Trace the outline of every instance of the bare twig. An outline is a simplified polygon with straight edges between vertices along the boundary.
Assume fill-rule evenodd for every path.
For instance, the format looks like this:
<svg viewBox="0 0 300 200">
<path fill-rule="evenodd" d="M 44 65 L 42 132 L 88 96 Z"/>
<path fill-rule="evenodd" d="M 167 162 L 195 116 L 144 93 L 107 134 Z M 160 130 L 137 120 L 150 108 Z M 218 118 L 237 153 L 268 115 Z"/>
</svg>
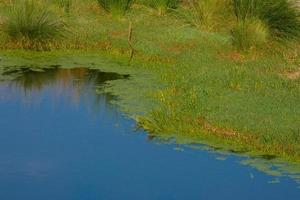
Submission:
<svg viewBox="0 0 300 200">
<path fill-rule="evenodd" d="M 128 42 L 130 49 L 130 56 L 129 63 L 130 65 L 132 61 L 134 56 L 135 50 L 132 43 L 132 34 L 133 32 L 132 23 L 130 20 L 129 24 L 128 35 Z"/>
</svg>

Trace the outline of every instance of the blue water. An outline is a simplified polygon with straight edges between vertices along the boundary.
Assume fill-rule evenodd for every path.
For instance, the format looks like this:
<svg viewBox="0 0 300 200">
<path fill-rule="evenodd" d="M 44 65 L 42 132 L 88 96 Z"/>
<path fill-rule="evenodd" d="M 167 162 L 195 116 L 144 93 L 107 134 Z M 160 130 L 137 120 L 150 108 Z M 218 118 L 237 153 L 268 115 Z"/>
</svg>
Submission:
<svg viewBox="0 0 300 200">
<path fill-rule="evenodd" d="M 156 140 L 151 140 L 143 130 L 136 130 L 134 121 L 129 119 L 109 102 L 116 97 L 106 94 L 96 95 L 95 86 L 104 84 L 106 79 L 86 78 L 88 73 L 84 70 L 77 72 L 70 70 L 57 70 L 41 78 L 41 73 L 29 73 L 14 81 L 0 83 L 0 200 L 108 200 L 112 199 L 125 200 L 218 200 L 222 199 L 265 200 L 300 200 L 300 190 L 295 181 L 287 177 L 274 177 L 249 166 L 240 164 L 241 157 L 234 155 L 228 155 L 226 160 L 217 160 L 218 154 L 212 151 L 198 150 L 174 144 L 164 144 Z M 275 179 L 279 183 L 269 183 Z"/>
</svg>

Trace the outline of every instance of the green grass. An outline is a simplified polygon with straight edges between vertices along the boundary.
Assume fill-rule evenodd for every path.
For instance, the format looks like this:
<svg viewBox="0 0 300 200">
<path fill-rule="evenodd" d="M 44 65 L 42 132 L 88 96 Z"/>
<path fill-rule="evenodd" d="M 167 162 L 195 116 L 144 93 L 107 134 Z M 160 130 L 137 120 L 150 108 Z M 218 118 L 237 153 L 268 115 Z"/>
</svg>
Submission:
<svg viewBox="0 0 300 200">
<path fill-rule="evenodd" d="M 74 1 L 77 1 L 75 0 L 49 0 L 50 4 L 51 3 L 57 4 L 59 7 L 63 8 L 66 13 L 69 13 L 71 11 Z"/>
<path fill-rule="evenodd" d="M 179 0 L 141 0 L 140 2 L 157 10 L 159 15 L 162 15 L 166 13 L 167 11 L 172 10 L 177 8 L 179 4 Z"/>
<path fill-rule="evenodd" d="M 263 21 L 267 25 L 274 37 L 282 39 L 298 39 L 300 32 L 300 19 L 299 8 L 294 5 L 294 1 L 284 0 L 263 0 L 265 1 L 257 0 L 233 0 L 235 14 L 238 20 L 241 21 L 251 18 L 257 18 Z"/>
<path fill-rule="evenodd" d="M 97 0 L 99 4 L 106 12 L 110 13 L 114 16 L 116 17 L 120 17 L 124 15 L 130 8 L 133 2 L 133 0 Z"/>
<path fill-rule="evenodd" d="M 267 42 L 270 36 L 269 35 L 269 31 L 267 27 L 261 20 L 252 18 L 254 19 L 246 19 L 238 22 L 238 24 L 233 28 L 232 33 L 232 37 L 233 45 L 239 49 L 242 50 L 247 50 L 255 48 L 255 49 L 260 48 L 267 44 Z"/>
<path fill-rule="evenodd" d="M 44 5 L 40 4 L 40 2 L 36 2 L 31 0 L 18 0 L 8 8 L 7 14 L 2 18 L 4 18 L 2 24 L 3 28 L 3 32 L 6 33 L 10 40 L 14 43 L 20 48 L 24 48 L 35 49 L 41 47 L 43 48 L 44 44 L 56 38 L 63 36 L 63 32 L 65 31 L 65 25 L 63 19 L 52 12 Z"/>
<path fill-rule="evenodd" d="M 187 21 L 191 23 L 193 25 L 205 31 L 212 31 L 219 22 L 218 18 L 221 12 L 224 12 L 225 1 L 213 0 L 192 0 L 190 4 L 191 8 L 191 12 L 187 12 L 188 15 L 186 17 Z"/>
<path fill-rule="evenodd" d="M 287 160 L 300 162 L 300 120 L 300 79 L 290 79 L 284 74 L 298 71 L 300 63 L 299 50 L 299 44 L 287 45 L 267 43 L 271 47 L 253 52 L 237 52 L 232 46 L 230 27 L 227 31 L 210 33 L 202 32 L 196 27 L 186 26 L 186 20 L 173 13 L 167 13 L 163 16 L 155 15 L 147 7 L 135 4 L 126 13 L 122 20 L 117 20 L 102 12 L 95 1 L 75 1 L 67 21 L 71 33 L 63 40 L 59 40 L 50 48 L 54 51 L 44 53 L 24 52 L 7 50 L 9 46 L 7 42 L 0 39 L 0 47 L 5 50 L 5 54 L 16 54 L 20 57 L 29 58 L 19 62 L 31 61 L 44 54 L 49 54 L 58 60 L 68 52 L 74 56 L 66 58 L 71 66 L 75 63 L 81 66 L 94 61 L 97 57 L 107 57 L 119 66 L 118 70 L 127 70 L 140 77 L 130 84 L 120 84 L 115 93 L 120 96 L 120 101 L 116 102 L 120 107 L 137 120 L 142 127 L 161 138 L 172 137 L 188 143 L 205 143 L 215 146 L 220 146 L 237 151 L 246 151 L 250 154 L 261 155 L 269 154 L 278 156 Z M 252 30 L 257 31 L 257 35 L 251 35 L 259 38 L 254 46 L 264 46 L 266 34 L 264 29 L 255 25 Z M 130 49 L 128 42 L 128 33 L 129 21 L 133 22 L 132 42 L 135 52 L 133 60 L 129 66 Z M 76 57 L 88 52 L 93 52 L 93 57 L 81 57 L 79 62 Z M 107 70 L 115 68 L 108 63 Z M 182 12 L 189 12 L 187 8 Z M 266 22 L 260 19 L 264 25 Z M 1 30 L 0 34 L 5 35 Z"/>
</svg>

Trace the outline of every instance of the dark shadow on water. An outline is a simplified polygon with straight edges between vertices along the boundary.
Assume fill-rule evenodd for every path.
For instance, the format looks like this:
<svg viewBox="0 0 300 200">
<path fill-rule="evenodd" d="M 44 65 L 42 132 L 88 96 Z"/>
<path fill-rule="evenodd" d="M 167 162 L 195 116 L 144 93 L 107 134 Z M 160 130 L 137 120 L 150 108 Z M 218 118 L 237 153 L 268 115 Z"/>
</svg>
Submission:
<svg viewBox="0 0 300 200">
<path fill-rule="evenodd" d="M 270 155 L 264 154 L 266 155 L 263 155 L 260 157 L 266 160 L 273 160 L 277 158 L 277 156 L 275 155 Z"/>
<path fill-rule="evenodd" d="M 56 81 L 63 81 L 64 83 L 69 82 L 75 81 L 79 84 L 83 84 L 87 82 L 96 86 L 100 85 L 106 82 L 106 81 L 129 78 L 129 75 L 121 75 L 116 73 L 108 72 L 103 72 L 99 70 L 95 69 L 81 68 L 75 68 L 71 69 L 59 68 L 62 66 L 56 65 L 51 65 L 42 67 L 38 67 L 33 65 L 34 66 L 12 66 L 4 68 L 2 75 L 9 76 L 13 78 L 15 83 L 24 88 L 24 90 L 41 89 L 43 86 Z"/>
</svg>

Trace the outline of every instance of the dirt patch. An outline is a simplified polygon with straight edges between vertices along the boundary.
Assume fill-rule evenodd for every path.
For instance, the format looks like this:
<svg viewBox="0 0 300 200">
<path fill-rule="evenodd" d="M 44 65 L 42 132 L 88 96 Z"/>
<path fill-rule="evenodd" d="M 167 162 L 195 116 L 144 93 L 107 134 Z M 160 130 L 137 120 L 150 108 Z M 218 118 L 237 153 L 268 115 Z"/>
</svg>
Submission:
<svg viewBox="0 0 300 200">
<path fill-rule="evenodd" d="M 185 43 L 181 43 L 177 42 L 178 43 L 173 43 L 172 45 L 160 44 L 160 48 L 169 52 L 172 52 L 176 54 L 179 54 L 186 50 L 190 49 L 194 49 L 196 46 L 196 42 L 191 40 L 192 41 L 189 41 Z"/>
<path fill-rule="evenodd" d="M 199 119 L 198 117 L 198 124 L 199 124 L 206 130 L 217 135 L 222 136 L 230 137 L 239 136 L 240 134 L 234 130 L 230 129 L 227 129 L 219 127 L 212 125 L 209 123 L 205 121 L 205 119 L 200 117 Z"/>
<path fill-rule="evenodd" d="M 290 79 L 294 80 L 300 78 L 300 67 L 298 70 L 291 72 L 289 72 L 283 73 L 283 75 Z"/>
<path fill-rule="evenodd" d="M 228 59 L 235 62 L 252 61 L 257 59 L 259 55 L 255 54 L 256 53 L 251 54 L 247 54 L 234 51 L 225 53 L 219 51 L 218 54 L 219 58 L 224 59 Z"/>
<path fill-rule="evenodd" d="M 238 136 L 239 134 L 239 133 L 235 131 L 230 129 L 226 129 L 215 126 L 212 125 L 208 123 L 204 123 L 204 126 L 203 127 L 208 131 L 214 133 L 218 135 L 221 135 L 229 137 Z"/>
<path fill-rule="evenodd" d="M 128 30 L 118 30 L 116 31 L 111 31 L 109 32 L 109 36 L 113 37 L 114 38 L 127 38 L 128 34 Z"/>
</svg>

